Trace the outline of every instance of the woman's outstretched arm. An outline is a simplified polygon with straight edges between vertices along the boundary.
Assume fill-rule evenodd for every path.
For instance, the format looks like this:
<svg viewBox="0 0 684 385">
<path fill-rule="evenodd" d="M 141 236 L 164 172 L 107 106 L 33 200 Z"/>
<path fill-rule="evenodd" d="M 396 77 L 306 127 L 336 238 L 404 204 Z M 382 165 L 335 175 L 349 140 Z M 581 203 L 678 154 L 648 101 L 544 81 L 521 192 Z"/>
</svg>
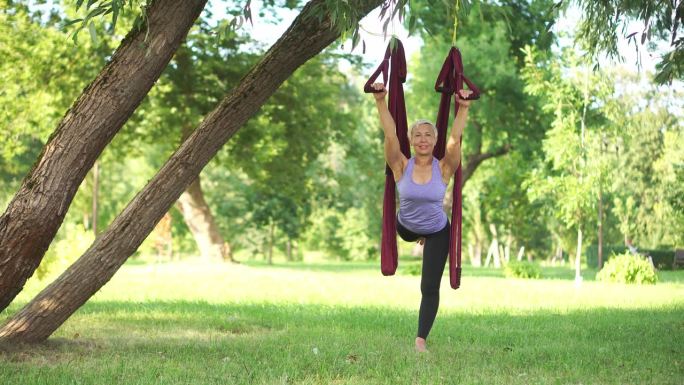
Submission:
<svg viewBox="0 0 684 385">
<path fill-rule="evenodd" d="M 466 97 L 472 92 L 468 90 L 461 90 L 457 96 L 457 101 L 460 105 L 458 112 L 454 120 L 450 135 L 447 141 L 445 155 L 442 161 L 442 174 L 450 178 L 456 171 L 461 161 L 461 146 L 460 141 L 467 119 L 470 102 L 461 98 Z"/>
<path fill-rule="evenodd" d="M 383 91 L 378 93 L 373 93 L 383 129 L 384 133 L 384 150 L 385 160 L 393 172 L 396 181 L 403 173 L 404 165 L 407 159 L 401 152 L 400 145 L 396 132 L 396 126 L 385 101 L 386 90 L 382 83 L 374 83 L 372 88 Z"/>
</svg>

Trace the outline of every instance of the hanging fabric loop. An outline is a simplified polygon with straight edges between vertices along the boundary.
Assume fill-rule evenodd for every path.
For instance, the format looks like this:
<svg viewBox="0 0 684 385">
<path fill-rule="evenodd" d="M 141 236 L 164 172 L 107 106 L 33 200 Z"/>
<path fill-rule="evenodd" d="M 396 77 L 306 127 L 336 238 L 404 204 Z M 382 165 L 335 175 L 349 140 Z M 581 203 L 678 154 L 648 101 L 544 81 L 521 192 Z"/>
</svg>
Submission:
<svg viewBox="0 0 684 385">
<path fill-rule="evenodd" d="M 403 44 L 397 38 L 392 51 L 393 42 L 389 42 L 383 61 L 366 83 L 363 90 L 367 93 L 382 92 L 373 89 L 372 85 L 381 73 L 383 74 L 383 84 L 387 85 L 389 79 L 388 98 L 388 108 L 396 126 L 396 133 L 400 143 L 401 152 L 410 159 L 410 147 L 407 134 L 408 130 L 403 85 L 407 76 L 407 68 Z M 381 271 L 383 275 L 394 275 L 398 266 L 398 257 L 396 233 L 396 186 L 392 170 L 386 164 L 386 176 L 383 203 L 383 211 L 381 251 Z"/>
<path fill-rule="evenodd" d="M 433 153 L 436 158 L 441 160 L 445 155 L 451 100 L 452 95 L 463 89 L 463 82 L 467 84 L 471 94 L 464 100 L 474 100 L 480 98 L 480 91 L 463 73 L 463 67 L 461 53 L 456 47 L 452 47 L 446 58 L 435 83 L 435 90 L 442 94 L 436 124 L 438 131 L 438 140 Z M 454 188 L 452 193 L 451 228 L 449 247 L 449 266 L 450 286 L 454 289 L 460 288 L 461 272 L 462 219 L 462 165 L 460 161 L 455 174 Z M 458 113 L 460 104 L 455 99 L 454 106 L 454 114 Z"/>
<path fill-rule="evenodd" d="M 363 90 L 367 93 L 380 92 L 373 89 L 372 85 L 382 73 L 385 87 L 389 81 L 388 97 L 388 108 L 394 120 L 401 151 L 407 158 L 411 158 L 403 87 L 407 74 L 405 55 L 402 42 L 396 39 L 396 46 L 391 51 L 392 43 L 389 44 L 382 62 L 366 83 Z M 456 47 L 451 47 L 435 83 L 435 90 L 442 94 L 436 124 L 438 131 L 438 140 L 432 155 L 441 160 L 445 155 L 448 126 L 452 95 L 463 89 L 464 82 L 472 93 L 465 100 L 479 99 L 480 91 L 464 74 L 461 53 Z M 381 250 L 381 271 L 383 275 L 394 275 L 398 266 L 396 230 L 396 186 L 391 169 L 386 164 L 386 175 L 383 205 L 383 220 Z M 454 289 L 460 288 L 461 270 L 462 221 L 462 166 L 460 162 L 455 174 L 455 182 L 453 191 L 452 220 L 449 247 L 449 264 L 450 286 Z M 460 104 L 455 100 L 454 110 L 457 115 Z"/>
</svg>

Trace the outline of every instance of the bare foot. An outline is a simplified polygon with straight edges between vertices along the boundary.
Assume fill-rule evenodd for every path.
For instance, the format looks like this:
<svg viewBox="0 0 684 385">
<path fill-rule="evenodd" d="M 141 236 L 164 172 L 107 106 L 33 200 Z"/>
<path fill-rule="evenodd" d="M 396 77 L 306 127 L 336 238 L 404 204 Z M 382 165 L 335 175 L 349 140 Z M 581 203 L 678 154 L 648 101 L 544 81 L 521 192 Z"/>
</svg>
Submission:
<svg viewBox="0 0 684 385">
<path fill-rule="evenodd" d="M 415 348 L 417 352 L 425 353 L 429 351 L 427 349 L 426 346 L 426 341 L 425 339 L 420 337 L 416 337 L 415 344 Z"/>
</svg>

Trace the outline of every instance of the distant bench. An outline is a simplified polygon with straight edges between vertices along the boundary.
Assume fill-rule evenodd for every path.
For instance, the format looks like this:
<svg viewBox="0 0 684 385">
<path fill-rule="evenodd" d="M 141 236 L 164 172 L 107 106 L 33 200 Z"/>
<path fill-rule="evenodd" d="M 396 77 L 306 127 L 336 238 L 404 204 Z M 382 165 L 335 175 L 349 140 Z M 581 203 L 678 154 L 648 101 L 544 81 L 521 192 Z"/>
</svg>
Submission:
<svg viewBox="0 0 684 385">
<path fill-rule="evenodd" d="M 680 266 L 684 266 L 684 249 L 679 249 L 675 251 L 675 253 L 673 263 L 673 269 L 677 269 Z"/>
</svg>

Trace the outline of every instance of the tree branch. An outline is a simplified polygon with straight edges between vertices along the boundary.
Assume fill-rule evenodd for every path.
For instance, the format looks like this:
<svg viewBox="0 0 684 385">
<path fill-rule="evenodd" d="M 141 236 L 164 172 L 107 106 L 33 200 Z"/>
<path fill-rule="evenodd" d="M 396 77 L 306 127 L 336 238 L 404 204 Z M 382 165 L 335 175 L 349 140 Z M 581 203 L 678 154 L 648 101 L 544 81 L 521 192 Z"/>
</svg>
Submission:
<svg viewBox="0 0 684 385">
<path fill-rule="evenodd" d="M 464 166 L 463 171 L 462 189 L 468 179 L 472 176 L 472 175 L 476 169 L 481 163 L 488 159 L 501 156 L 507 154 L 513 147 L 509 144 L 504 144 L 504 145 L 493 151 L 482 153 L 477 153 L 471 154 L 467 156 L 467 162 Z"/>
</svg>

